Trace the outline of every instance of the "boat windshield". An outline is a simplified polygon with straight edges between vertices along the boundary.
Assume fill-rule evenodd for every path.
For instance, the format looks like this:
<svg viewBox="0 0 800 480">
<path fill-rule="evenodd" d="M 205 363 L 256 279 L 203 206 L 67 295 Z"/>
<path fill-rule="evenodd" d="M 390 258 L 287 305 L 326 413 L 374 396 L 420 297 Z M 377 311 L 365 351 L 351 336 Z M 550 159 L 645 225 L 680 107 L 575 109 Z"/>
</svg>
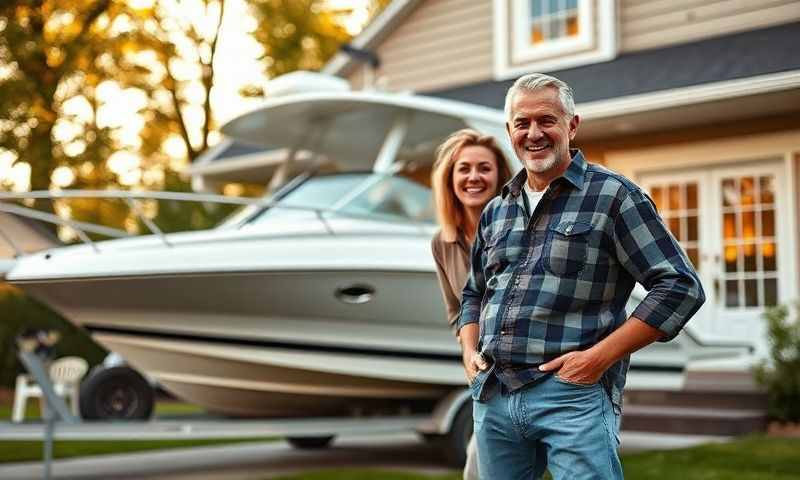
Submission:
<svg viewBox="0 0 800 480">
<path fill-rule="evenodd" d="M 368 216 L 391 221 L 433 222 L 434 218 L 432 206 L 431 190 L 425 186 L 401 176 L 370 173 L 344 173 L 312 177 L 299 185 L 280 199 L 277 205 L 310 209 L 322 209 L 340 213 L 344 216 Z M 278 218 L 313 217 L 317 214 L 312 211 L 281 208 L 268 208 L 252 218 L 248 223 L 255 224 Z"/>
</svg>

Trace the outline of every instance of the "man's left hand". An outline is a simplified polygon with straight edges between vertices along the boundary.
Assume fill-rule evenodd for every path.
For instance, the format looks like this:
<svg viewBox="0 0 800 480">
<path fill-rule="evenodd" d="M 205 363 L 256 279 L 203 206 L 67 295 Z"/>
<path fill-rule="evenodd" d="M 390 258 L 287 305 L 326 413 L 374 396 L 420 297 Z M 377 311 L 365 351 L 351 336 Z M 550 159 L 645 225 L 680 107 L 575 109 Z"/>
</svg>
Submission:
<svg viewBox="0 0 800 480">
<path fill-rule="evenodd" d="M 553 371 L 562 379 L 569 382 L 581 384 L 593 384 L 598 382 L 606 368 L 595 353 L 591 350 L 569 352 L 539 366 L 539 370 L 548 372 Z"/>
</svg>

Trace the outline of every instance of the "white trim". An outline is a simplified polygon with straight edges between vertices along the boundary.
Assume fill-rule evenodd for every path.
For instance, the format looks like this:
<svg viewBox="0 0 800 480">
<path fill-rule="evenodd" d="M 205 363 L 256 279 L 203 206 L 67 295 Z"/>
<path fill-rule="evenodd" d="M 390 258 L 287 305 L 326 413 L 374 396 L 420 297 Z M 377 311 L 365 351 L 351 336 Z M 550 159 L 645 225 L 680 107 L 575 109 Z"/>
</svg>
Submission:
<svg viewBox="0 0 800 480">
<path fill-rule="evenodd" d="M 784 303 L 798 301 L 798 291 L 800 288 L 800 266 L 798 258 L 798 242 L 800 242 L 800 238 L 798 238 L 798 222 L 797 218 L 798 212 L 799 202 L 798 192 L 796 163 L 794 157 L 798 150 L 786 151 L 784 156 L 785 170 L 787 173 L 787 183 L 786 188 L 788 217 L 787 218 L 787 224 L 788 232 L 786 236 L 790 247 L 787 251 L 786 256 L 794 275 L 788 276 L 787 292 L 791 292 L 791 294 L 784 297 Z"/>
<path fill-rule="evenodd" d="M 220 142 L 204 151 L 197 159 L 184 169 L 184 173 L 190 173 L 193 168 L 210 163 L 219 155 L 219 153 L 225 150 L 235 142 L 231 139 L 223 138 Z"/>
<path fill-rule="evenodd" d="M 633 95 L 607 100 L 577 104 L 576 109 L 584 121 L 670 108 L 746 96 L 800 88 L 800 70 L 770 74 L 689 87 L 684 87 L 637 95 Z"/>
<path fill-rule="evenodd" d="M 270 151 L 265 150 L 261 152 L 231 157 L 211 163 L 205 163 L 201 165 L 193 165 L 185 169 L 184 173 L 194 176 L 199 175 L 206 175 L 231 172 L 251 168 L 276 165 L 285 159 L 288 149 L 283 148 L 278 150 Z"/>
<path fill-rule="evenodd" d="M 509 45 L 509 27 L 512 21 L 508 5 L 509 0 L 494 0 L 493 6 L 494 24 L 494 80 L 505 80 L 535 71 L 544 72 L 574 67 L 611 60 L 617 56 L 617 37 L 616 0 L 597 0 L 597 24 L 595 29 L 593 11 L 590 20 L 592 24 L 592 37 L 574 44 L 570 41 L 570 46 L 544 52 L 549 58 L 537 60 L 533 58 L 523 65 L 513 65 L 508 59 L 521 60 L 526 56 L 520 57 L 513 52 L 513 45 Z M 593 48 L 592 50 L 569 55 L 569 50 Z M 586 8 L 584 4 L 593 4 L 588 0 L 580 0 L 578 8 Z M 581 22 L 581 31 L 589 31 Z M 581 14 L 578 19 L 585 18 Z"/>
<path fill-rule="evenodd" d="M 363 31 L 349 43 L 356 48 L 367 48 L 386 30 L 392 28 L 397 22 L 403 20 L 403 12 L 408 12 L 415 7 L 420 0 L 392 0 L 385 8 Z M 338 75 L 353 62 L 349 55 L 341 53 L 337 53 L 333 58 L 326 63 L 320 71 L 322 73 L 332 75 Z"/>
<path fill-rule="evenodd" d="M 405 139 L 408 131 L 411 115 L 408 111 L 401 111 L 396 117 L 391 128 L 386 137 L 377 156 L 373 169 L 374 173 L 391 173 L 392 166 Z"/>
</svg>

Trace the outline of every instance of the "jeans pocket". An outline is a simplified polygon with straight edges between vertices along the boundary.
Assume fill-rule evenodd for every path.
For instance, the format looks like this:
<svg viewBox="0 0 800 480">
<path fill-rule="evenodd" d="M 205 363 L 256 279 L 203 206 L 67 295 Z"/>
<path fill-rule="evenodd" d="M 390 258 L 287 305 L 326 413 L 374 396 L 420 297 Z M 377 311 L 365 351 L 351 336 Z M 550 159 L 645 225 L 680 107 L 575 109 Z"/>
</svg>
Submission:
<svg viewBox="0 0 800 480">
<path fill-rule="evenodd" d="M 620 408 L 616 405 L 612 405 L 612 409 L 614 417 L 614 423 L 613 427 L 614 431 L 614 436 L 616 443 L 617 448 L 619 449 L 621 445 L 621 436 L 620 438 L 621 424 L 622 416 Z"/>
<path fill-rule="evenodd" d="M 585 388 L 589 388 L 594 387 L 598 385 L 598 383 L 592 383 L 586 384 L 570 381 L 560 377 L 557 373 L 553 373 L 553 379 L 562 384 L 577 387 Z"/>
</svg>

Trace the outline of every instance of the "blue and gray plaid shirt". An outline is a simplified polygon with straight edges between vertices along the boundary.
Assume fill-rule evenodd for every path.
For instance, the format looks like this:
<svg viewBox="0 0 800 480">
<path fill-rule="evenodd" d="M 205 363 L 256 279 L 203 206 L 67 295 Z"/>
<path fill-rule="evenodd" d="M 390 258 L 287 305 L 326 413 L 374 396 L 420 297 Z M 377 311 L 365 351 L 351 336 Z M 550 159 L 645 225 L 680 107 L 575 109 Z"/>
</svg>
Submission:
<svg viewBox="0 0 800 480">
<path fill-rule="evenodd" d="M 480 323 L 479 349 L 493 360 L 490 370 L 479 374 L 472 387 L 474 399 L 486 400 L 495 390 L 493 376 L 512 392 L 550 374 L 538 370 L 538 366 L 567 352 L 587 349 L 601 340 L 626 321 L 625 305 L 636 282 L 640 283 L 650 292 L 632 314 L 663 332 L 665 341 L 674 337 L 705 300 L 704 292 L 694 268 L 659 216 L 652 201 L 631 181 L 600 166 L 587 164 L 581 152 L 573 149 L 571 163 L 563 175 L 551 183 L 535 210 L 530 214 L 522 185 L 528 180 L 524 169 L 503 188 L 502 193 L 488 204 L 482 215 L 471 253 L 471 270 L 463 294 L 458 328 L 471 323 Z M 604 373 L 601 381 L 616 406 L 620 409 L 629 360 L 627 356 Z"/>
</svg>

